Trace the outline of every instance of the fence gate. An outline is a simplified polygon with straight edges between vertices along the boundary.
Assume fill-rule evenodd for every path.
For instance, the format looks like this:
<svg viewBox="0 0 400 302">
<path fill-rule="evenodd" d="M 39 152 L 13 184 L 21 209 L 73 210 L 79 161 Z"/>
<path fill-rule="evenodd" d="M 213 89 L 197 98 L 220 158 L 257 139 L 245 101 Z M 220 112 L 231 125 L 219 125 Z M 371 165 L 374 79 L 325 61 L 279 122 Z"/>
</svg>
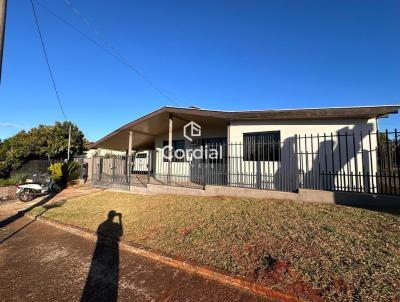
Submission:
<svg viewBox="0 0 400 302">
<path fill-rule="evenodd" d="M 92 179 L 93 185 L 102 187 L 119 189 L 122 190 L 129 190 L 129 176 L 127 172 L 127 156 L 118 156 L 106 157 L 96 156 L 93 157 L 92 174 Z"/>
</svg>

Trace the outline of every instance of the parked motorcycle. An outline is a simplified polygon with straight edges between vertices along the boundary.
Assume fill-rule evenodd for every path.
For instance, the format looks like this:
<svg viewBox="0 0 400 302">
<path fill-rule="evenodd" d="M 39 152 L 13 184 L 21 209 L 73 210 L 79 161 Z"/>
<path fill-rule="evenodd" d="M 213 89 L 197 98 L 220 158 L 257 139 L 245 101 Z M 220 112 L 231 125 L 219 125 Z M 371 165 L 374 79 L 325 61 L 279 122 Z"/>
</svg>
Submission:
<svg viewBox="0 0 400 302">
<path fill-rule="evenodd" d="M 62 189 L 61 185 L 55 181 L 51 179 L 48 174 L 44 173 L 45 174 L 33 174 L 32 181 L 31 183 L 27 183 L 17 186 L 17 190 L 16 195 L 19 200 L 23 202 L 27 202 L 32 200 L 37 197 L 45 195 L 52 193 L 59 193 Z"/>
</svg>

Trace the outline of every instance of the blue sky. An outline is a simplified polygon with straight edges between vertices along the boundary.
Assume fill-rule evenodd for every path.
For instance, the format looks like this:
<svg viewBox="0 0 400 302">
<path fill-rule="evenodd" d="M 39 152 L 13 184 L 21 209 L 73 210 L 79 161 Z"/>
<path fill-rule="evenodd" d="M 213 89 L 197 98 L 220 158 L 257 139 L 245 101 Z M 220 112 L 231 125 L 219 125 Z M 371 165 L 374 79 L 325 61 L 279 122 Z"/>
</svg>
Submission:
<svg viewBox="0 0 400 302">
<path fill-rule="evenodd" d="M 400 1 L 321 1 L 266 1 L 203 1 L 55 0 L 40 0 L 39 2 L 107 49 L 111 45 L 158 87 L 173 97 L 173 102 L 154 89 L 137 74 L 55 17 L 38 4 L 36 6 L 49 57 L 67 117 L 80 126 L 89 139 L 96 140 L 125 123 L 164 105 L 198 106 L 204 108 L 233 110 L 393 104 L 400 103 Z M 28 129 L 40 123 L 50 124 L 63 118 L 57 103 L 45 63 L 29 0 L 9 0 L 2 79 L 0 90 L 0 138 L 8 137 L 23 128 Z M 398 128 L 400 119 L 398 115 L 381 121 L 381 127 Z"/>
</svg>

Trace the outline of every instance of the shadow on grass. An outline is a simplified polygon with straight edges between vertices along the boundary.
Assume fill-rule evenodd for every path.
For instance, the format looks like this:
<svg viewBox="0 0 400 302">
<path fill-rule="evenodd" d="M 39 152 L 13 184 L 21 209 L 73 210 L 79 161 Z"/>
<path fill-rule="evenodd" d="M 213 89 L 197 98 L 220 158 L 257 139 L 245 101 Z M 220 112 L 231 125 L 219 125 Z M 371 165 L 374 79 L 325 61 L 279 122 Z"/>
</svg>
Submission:
<svg viewBox="0 0 400 302">
<path fill-rule="evenodd" d="M 122 214 L 112 210 L 109 211 L 107 219 L 100 224 L 97 230 L 97 240 L 88 275 L 81 299 L 81 301 L 108 301 L 110 302 L 117 301 L 118 295 L 119 271 L 119 240 L 123 233 L 122 220 Z"/>
</svg>

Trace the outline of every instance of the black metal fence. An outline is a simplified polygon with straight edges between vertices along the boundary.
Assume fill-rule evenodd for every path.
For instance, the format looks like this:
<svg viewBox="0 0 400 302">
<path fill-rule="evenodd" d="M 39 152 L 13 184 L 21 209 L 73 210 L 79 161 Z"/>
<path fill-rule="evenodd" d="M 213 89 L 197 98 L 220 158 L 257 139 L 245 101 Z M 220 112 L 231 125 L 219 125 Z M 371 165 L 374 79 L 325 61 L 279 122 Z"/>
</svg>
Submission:
<svg viewBox="0 0 400 302">
<path fill-rule="evenodd" d="M 293 192 L 301 188 L 335 191 L 345 191 L 394 195 L 400 195 L 400 140 L 397 130 L 374 133 L 370 131 L 364 132 L 355 130 L 315 135 L 296 135 L 280 141 L 280 136 L 268 136 L 260 139 L 253 135 L 241 142 L 228 144 L 221 142 L 192 146 L 190 150 L 172 150 L 171 162 L 165 149 L 150 150 L 136 153 L 129 162 L 126 156 L 93 157 L 92 173 L 93 184 L 108 187 L 127 189 L 131 186 L 144 186 L 149 183 L 196 188 L 202 188 L 207 185 L 213 185 Z"/>
<path fill-rule="evenodd" d="M 126 156 L 94 156 L 92 159 L 92 181 L 93 185 L 97 186 L 113 188 L 120 189 L 129 189 L 129 173 L 127 173 L 128 161 Z"/>
<path fill-rule="evenodd" d="M 299 168 L 299 187 L 303 188 L 336 191 L 346 191 L 393 195 L 400 195 L 400 143 L 398 131 L 388 132 L 364 132 L 360 131 L 324 134 L 320 135 L 305 135 L 297 137 L 297 156 Z"/>
<path fill-rule="evenodd" d="M 48 169 L 52 163 L 56 162 L 60 162 L 62 160 L 54 160 L 50 161 L 45 159 L 39 159 L 37 160 L 31 160 L 25 163 L 20 167 L 16 169 L 14 169 L 11 173 L 11 177 L 14 178 L 20 178 L 22 179 L 28 177 L 28 178 L 32 177 L 33 174 L 39 174 L 48 173 Z"/>
</svg>

